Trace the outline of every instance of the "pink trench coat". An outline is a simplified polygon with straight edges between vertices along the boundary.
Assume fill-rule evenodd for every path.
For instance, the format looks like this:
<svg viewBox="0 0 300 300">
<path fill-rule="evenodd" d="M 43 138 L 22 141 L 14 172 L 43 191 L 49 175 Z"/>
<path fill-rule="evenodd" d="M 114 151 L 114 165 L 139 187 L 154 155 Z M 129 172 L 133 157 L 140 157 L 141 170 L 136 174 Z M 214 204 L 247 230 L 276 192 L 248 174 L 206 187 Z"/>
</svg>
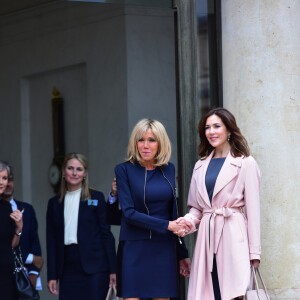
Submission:
<svg viewBox="0 0 300 300">
<path fill-rule="evenodd" d="M 250 280 L 250 259 L 260 259 L 261 250 L 260 241 L 260 204 L 259 200 L 260 172 L 257 164 L 253 157 L 239 157 L 235 158 L 228 154 L 216 181 L 211 205 L 205 184 L 205 175 L 213 153 L 204 160 L 199 160 L 195 165 L 191 181 L 188 199 L 189 213 L 183 216 L 194 225 L 194 229 L 188 233 L 192 233 L 198 226 L 198 233 L 192 263 L 188 292 L 188 300 L 213 300 L 214 296 L 211 275 L 214 252 L 216 256 L 219 282 L 222 300 L 230 300 L 245 293 Z"/>
</svg>

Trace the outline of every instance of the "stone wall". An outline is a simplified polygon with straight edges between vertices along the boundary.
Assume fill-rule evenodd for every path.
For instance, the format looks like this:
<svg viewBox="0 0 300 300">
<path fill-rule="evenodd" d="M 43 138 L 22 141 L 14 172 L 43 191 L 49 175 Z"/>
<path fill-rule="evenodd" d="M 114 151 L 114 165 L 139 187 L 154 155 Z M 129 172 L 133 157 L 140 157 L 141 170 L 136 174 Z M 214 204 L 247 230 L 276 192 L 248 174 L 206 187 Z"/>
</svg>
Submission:
<svg viewBox="0 0 300 300">
<path fill-rule="evenodd" d="M 224 106 L 234 113 L 242 131 L 249 143 L 253 154 L 260 166 L 262 172 L 261 203 L 262 251 L 261 269 L 272 299 L 289 300 L 300 299 L 300 229 L 299 214 L 300 192 L 300 161 L 298 157 L 300 152 L 300 58 L 299 54 L 300 46 L 300 4 L 298 0 L 291 1 L 279 0 L 275 1 L 259 0 L 249 1 L 228 0 L 222 1 L 223 59 L 223 68 Z"/>
</svg>

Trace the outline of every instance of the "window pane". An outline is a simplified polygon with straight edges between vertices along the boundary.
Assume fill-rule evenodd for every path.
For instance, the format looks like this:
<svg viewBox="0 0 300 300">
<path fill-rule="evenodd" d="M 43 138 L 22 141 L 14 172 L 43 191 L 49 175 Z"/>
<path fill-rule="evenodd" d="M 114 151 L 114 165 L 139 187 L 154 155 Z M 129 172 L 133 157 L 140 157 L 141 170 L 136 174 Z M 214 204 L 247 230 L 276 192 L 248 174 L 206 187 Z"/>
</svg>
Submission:
<svg viewBox="0 0 300 300">
<path fill-rule="evenodd" d="M 206 111 L 213 106 L 222 106 L 222 101 L 221 66 L 219 45 L 221 45 L 221 41 L 219 35 L 217 8 L 218 1 L 210 0 L 196 0 L 197 26 L 197 32 L 198 42 L 197 46 L 198 60 L 198 86 L 199 90 L 198 92 L 201 110 L 202 113 Z"/>
</svg>

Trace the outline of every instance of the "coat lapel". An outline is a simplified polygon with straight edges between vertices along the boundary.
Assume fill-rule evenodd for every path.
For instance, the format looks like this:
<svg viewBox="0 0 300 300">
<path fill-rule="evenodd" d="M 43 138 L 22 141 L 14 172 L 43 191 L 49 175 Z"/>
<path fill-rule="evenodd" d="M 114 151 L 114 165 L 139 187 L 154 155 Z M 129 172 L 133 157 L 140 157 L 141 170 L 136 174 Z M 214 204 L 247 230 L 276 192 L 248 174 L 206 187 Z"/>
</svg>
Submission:
<svg viewBox="0 0 300 300">
<path fill-rule="evenodd" d="M 59 221 L 61 225 L 64 229 L 64 197 L 61 202 L 58 202 L 58 206 L 59 212 L 58 223 Z M 59 201 L 58 199 L 57 201 Z"/>
<path fill-rule="evenodd" d="M 226 158 L 224 163 L 217 178 L 214 190 L 213 197 L 214 198 L 216 194 L 220 192 L 224 187 L 225 186 L 237 176 L 238 172 L 238 168 L 242 167 L 241 166 L 241 163 L 242 157 L 237 157 L 235 158 L 229 153 Z"/>
<path fill-rule="evenodd" d="M 206 203 L 209 206 L 207 207 L 211 207 L 211 205 L 207 190 L 205 183 L 205 177 L 209 163 L 213 155 L 214 151 L 205 159 L 200 161 L 199 162 L 197 169 L 199 169 L 199 175 L 197 179 L 197 183 L 198 191 L 201 197 Z"/>
<path fill-rule="evenodd" d="M 84 215 L 86 211 L 86 209 L 85 209 L 87 205 L 86 203 L 87 202 L 80 199 L 79 207 L 78 216 L 78 231 L 76 232 L 79 232 L 79 228 L 81 228 L 81 223 L 84 218 Z"/>
</svg>

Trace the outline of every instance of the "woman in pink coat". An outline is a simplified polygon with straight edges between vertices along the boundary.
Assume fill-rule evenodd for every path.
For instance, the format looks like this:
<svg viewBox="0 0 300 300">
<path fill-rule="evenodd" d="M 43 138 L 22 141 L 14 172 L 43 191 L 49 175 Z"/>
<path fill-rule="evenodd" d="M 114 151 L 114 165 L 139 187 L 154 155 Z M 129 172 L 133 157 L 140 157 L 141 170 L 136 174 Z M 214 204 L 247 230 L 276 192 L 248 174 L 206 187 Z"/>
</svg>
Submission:
<svg viewBox="0 0 300 300">
<path fill-rule="evenodd" d="M 236 123 L 234 116 L 227 110 L 223 108 L 216 108 L 209 111 L 202 119 L 199 124 L 200 144 L 198 150 L 200 159 L 195 165 L 192 176 L 188 198 L 189 213 L 177 221 L 186 224 L 186 229 L 177 235 L 183 236 L 198 230 L 190 276 L 188 292 L 188 300 L 224 300 L 237 299 L 245 295 L 250 279 L 250 264 L 257 268 L 259 264 L 261 251 L 260 240 L 260 203 L 259 199 L 260 177 L 259 167 L 254 159 L 250 154 L 248 146 Z"/>
</svg>

